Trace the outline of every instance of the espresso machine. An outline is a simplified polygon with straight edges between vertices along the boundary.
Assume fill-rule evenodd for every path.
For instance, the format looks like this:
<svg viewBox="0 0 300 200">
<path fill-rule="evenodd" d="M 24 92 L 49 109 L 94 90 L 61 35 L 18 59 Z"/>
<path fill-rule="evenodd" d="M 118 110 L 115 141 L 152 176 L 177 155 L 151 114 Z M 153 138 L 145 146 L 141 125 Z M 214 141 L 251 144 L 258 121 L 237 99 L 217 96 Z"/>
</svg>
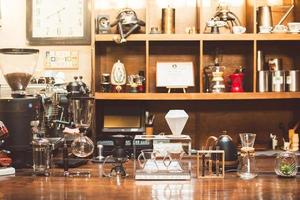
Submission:
<svg viewBox="0 0 300 200">
<path fill-rule="evenodd" d="M 22 49 L 7 48 L 3 49 L 0 49 L 0 69 L 12 91 L 10 96 L 0 96 L 0 120 L 4 123 L 10 133 L 6 139 L 5 137 L 4 143 L 0 148 L 10 151 L 12 160 L 12 166 L 17 168 L 32 167 L 32 149 L 31 144 L 32 138 L 31 121 L 36 120 L 38 117 L 40 106 L 40 101 L 39 97 L 27 96 L 25 90 L 34 72 L 37 65 L 39 50 L 33 49 Z"/>
</svg>

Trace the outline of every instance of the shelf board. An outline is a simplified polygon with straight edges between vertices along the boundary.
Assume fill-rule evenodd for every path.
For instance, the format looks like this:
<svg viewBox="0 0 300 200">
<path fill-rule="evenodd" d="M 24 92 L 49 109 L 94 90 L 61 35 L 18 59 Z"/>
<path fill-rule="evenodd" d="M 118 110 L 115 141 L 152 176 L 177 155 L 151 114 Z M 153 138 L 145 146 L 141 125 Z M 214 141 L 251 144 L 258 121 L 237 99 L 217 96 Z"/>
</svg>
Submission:
<svg viewBox="0 0 300 200">
<path fill-rule="evenodd" d="M 96 35 L 95 36 L 95 41 L 114 41 L 114 38 L 119 36 L 119 34 L 98 34 Z M 146 34 L 132 34 L 126 39 L 129 41 L 146 41 L 147 37 Z"/>
<path fill-rule="evenodd" d="M 277 34 L 273 33 L 275 34 L 255 34 L 255 39 L 260 41 L 271 40 L 279 40 L 283 41 L 294 40 L 300 40 L 300 34 L 288 34 L 290 33 L 283 34 L 275 33 Z"/>
<path fill-rule="evenodd" d="M 213 93 L 160 93 L 96 93 L 94 97 L 98 100 L 155 100 L 211 100 L 247 100 L 270 99 L 300 99 L 300 92 L 280 92 L 258 93 L 254 93 L 250 92 L 248 93 L 221 93 L 217 94 Z"/>
<path fill-rule="evenodd" d="M 215 40 L 222 41 L 246 41 L 244 40 L 253 41 L 255 38 L 256 34 L 249 33 L 241 34 L 233 34 L 227 33 L 229 34 L 199 34 L 202 40 L 207 41 L 217 41 Z"/>
<path fill-rule="evenodd" d="M 129 41 L 201 41 L 199 40 L 208 41 L 252 41 L 256 40 L 260 41 L 269 40 L 279 40 L 283 41 L 283 40 L 287 41 L 292 40 L 300 40 L 300 34 L 263 34 L 248 33 L 244 34 L 134 34 L 130 35 L 127 39 Z M 118 37 L 118 34 L 98 34 L 94 37 L 96 41 L 114 41 L 114 37 Z"/>
<path fill-rule="evenodd" d="M 201 38 L 201 34 L 147 34 L 147 39 L 150 41 L 200 41 Z"/>
</svg>

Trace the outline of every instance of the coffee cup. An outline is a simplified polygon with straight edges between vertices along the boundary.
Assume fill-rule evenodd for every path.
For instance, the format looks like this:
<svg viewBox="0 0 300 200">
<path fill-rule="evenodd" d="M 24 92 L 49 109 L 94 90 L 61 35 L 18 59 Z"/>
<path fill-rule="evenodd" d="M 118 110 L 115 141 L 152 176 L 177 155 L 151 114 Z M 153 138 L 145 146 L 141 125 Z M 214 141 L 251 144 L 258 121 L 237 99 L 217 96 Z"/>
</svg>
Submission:
<svg viewBox="0 0 300 200">
<path fill-rule="evenodd" d="M 290 22 L 289 24 L 288 22 L 288 27 L 290 32 L 292 33 L 296 33 L 300 32 L 300 22 Z"/>
<path fill-rule="evenodd" d="M 242 34 L 246 32 L 246 28 L 242 26 L 233 26 L 232 30 L 234 34 Z"/>
<path fill-rule="evenodd" d="M 259 26 L 259 33 L 271 33 L 272 29 L 272 27 L 270 26 Z"/>
</svg>

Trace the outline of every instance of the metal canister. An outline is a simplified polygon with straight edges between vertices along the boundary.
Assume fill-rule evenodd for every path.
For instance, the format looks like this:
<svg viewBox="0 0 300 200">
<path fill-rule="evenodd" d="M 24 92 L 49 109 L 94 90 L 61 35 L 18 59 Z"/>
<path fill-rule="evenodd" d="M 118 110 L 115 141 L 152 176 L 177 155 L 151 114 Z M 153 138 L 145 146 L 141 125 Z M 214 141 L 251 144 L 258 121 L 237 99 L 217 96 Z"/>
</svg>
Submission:
<svg viewBox="0 0 300 200">
<path fill-rule="evenodd" d="M 285 90 L 285 71 L 272 71 L 271 74 L 272 90 L 272 92 L 284 92 Z"/>
<path fill-rule="evenodd" d="M 257 91 L 260 92 L 269 92 L 270 82 L 269 84 L 270 80 L 269 82 L 270 72 L 268 71 L 258 71 L 257 74 Z"/>
<path fill-rule="evenodd" d="M 289 92 L 295 92 L 300 91 L 300 70 L 291 70 L 286 72 L 286 90 Z"/>
<path fill-rule="evenodd" d="M 273 27 L 272 15 L 271 6 L 266 6 L 268 5 L 264 6 L 258 7 L 257 18 L 258 23 L 258 27 L 260 26 Z"/>
<path fill-rule="evenodd" d="M 109 93 L 111 90 L 111 81 L 110 74 L 106 73 L 103 73 L 101 76 L 101 91 L 105 93 Z"/>
<path fill-rule="evenodd" d="M 260 50 L 258 50 L 257 53 L 257 71 L 265 70 L 264 69 L 264 62 L 265 64 L 263 52 Z"/>
<path fill-rule="evenodd" d="M 162 11 L 162 33 L 169 34 L 174 34 L 175 32 L 175 8 L 171 8 L 169 7 L 167 8 L 163 8 Z"/>
</svg>

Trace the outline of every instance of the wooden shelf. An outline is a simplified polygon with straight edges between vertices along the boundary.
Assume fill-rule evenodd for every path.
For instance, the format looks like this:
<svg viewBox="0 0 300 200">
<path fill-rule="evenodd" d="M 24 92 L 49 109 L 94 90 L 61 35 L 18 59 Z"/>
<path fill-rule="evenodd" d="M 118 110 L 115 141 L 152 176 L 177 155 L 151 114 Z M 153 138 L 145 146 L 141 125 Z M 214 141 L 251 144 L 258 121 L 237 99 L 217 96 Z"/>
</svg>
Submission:
<svg viewBox="0 0 300 200">
<path fill-rule="evenodd" d="M 261 41 L 270 40 L 283 41 L 296 40 L 300 40 L 300 34 L 291 34 L 288 33 L 284 34 L 255 34 L 255 39 L 260 41 L 263 40 Z"/>
<path fill-rule="evenodd" d="M 134 34 L 130 35 L 127 39 L 129 41 L 201 41 L 199 40 L 208 41 L 216 41 L 214 40 L 223 41 L 254 41 L 259 40 L 257 41 L 266 40 L 279 40 L 283 41 L 296 40 L 300 40 L 300 34 L 263 34 L 247 33 L 245 34 Z M 95 40 L 98 41 L 114 41 L 114 37 L 118 37 L 118 34 L 99 34 L 95 35 Z"/>
<path fill-rule="evenodd" d="M 267 99 L 300 99 L 300 92 L 282 92 L 280 93 L 270 92 L 268 93 L 222 93 L 218 94 L 212 93 L 159 93 L 96 93 L 94 97 L 98 100 L 154 100 L 152 101 L 161 100 L 253 100 L 262 99 L 260 100 Z"/>
<path fill-rule="evenodd" d="M 95 41 L 114 41 L 114 38 L 119 36 L 119 34 L 98 34 L 96 35 L 95 36 Z M 146 34 L 132 34 L 126 39 L 129 41 L 146 41 L 147 37 Z"/>
</svg>

